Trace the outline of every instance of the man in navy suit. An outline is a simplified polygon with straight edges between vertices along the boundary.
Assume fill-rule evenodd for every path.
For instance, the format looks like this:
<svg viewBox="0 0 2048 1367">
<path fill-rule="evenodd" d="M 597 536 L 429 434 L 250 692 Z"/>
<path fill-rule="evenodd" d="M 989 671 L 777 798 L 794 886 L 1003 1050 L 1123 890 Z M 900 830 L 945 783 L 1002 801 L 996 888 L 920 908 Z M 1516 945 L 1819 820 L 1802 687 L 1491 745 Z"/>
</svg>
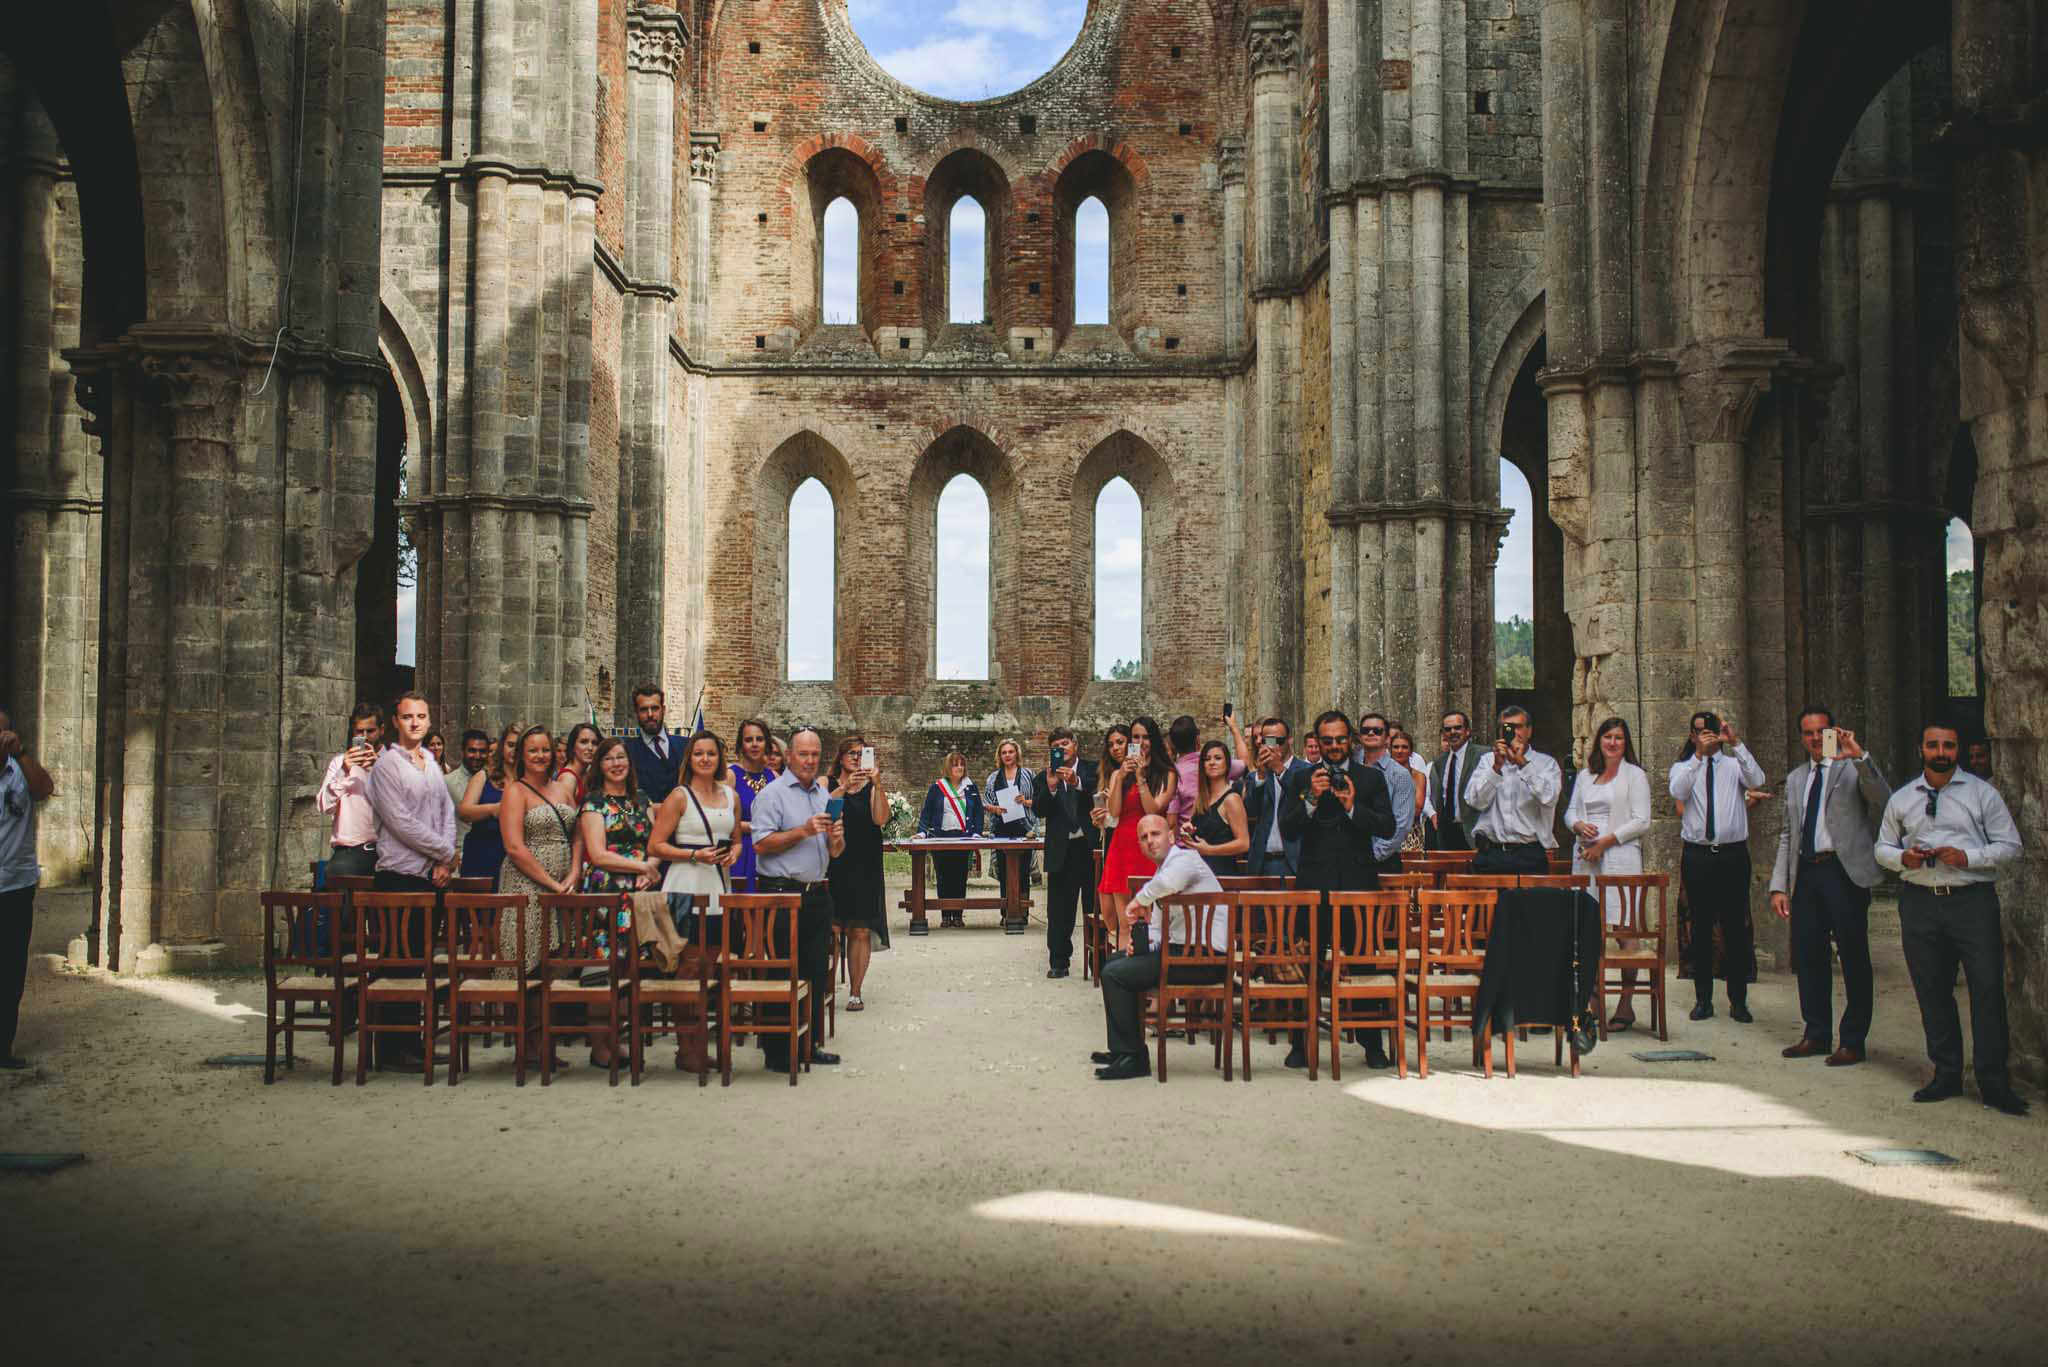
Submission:
<svg viewBox="0 0 2048 1367">
<path fill-rule="evenodd" d="M 652 806 L 658 806 L 678 784 L 685 758 L 686 744 L 668 734 L 665 725 L 665 694 L 658 685 L 648 681 L 634 689 L 633 700 L 639 732 L 625 742 L 640 792 Z"/>
<path fill-rule="evenodd" d="M 1255 876 L 1293 876 L 1299 869 L 1301 843 L 1299 837 L 1287 837 L 1278 820 L 1284 786 L 1293 775 L 1310 766 L 1292 752 L 1291 731 L 1287 722 L 1279 717 L 1265 717 L 1256 727 L 1257 768 L 1243 778 L 1244 796 L 1250 830 L 1250 845 L 1247 855 L 1247 872 Z"/>
</svg>

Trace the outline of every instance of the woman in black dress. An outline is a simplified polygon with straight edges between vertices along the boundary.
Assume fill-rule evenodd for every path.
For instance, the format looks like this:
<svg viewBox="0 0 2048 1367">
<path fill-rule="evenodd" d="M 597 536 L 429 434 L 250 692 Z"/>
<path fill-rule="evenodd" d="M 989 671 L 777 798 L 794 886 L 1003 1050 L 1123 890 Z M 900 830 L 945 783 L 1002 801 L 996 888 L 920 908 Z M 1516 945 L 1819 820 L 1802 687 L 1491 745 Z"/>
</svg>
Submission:
<svg viewBox="0 0 2048 1367">
<path fill-rule="evenodd" d="M 1182 841 L 1195 850 L 1219 877 L 1242 874 L 1242 858 L 1249 848 L 1248 821 L 1242 795 L 1230 779 L 1231 753 L 1221 740 L 1212 740 L 1203 745 L 1200 754 L 1197 800 L 1191 819 L 1182 825 Z"/>
<path fill-rule="evenodd" d="M 843 800 L 844 849 L 830 860 L 828 872 L 836 925 L 844 929 L 850 992 L 846 1007 L 850 1012 L 864 1010 L 862 991 L 875 941 L 885 949 L 889 946 L 882 862 L 882 831 L 890 816 L 887 798 L 879 781 L 879 764 L 864 768 L 860 764 L 865 743 L 858 735 L 840 742 L 829 780 L 834 795 Z"/>
</svg>

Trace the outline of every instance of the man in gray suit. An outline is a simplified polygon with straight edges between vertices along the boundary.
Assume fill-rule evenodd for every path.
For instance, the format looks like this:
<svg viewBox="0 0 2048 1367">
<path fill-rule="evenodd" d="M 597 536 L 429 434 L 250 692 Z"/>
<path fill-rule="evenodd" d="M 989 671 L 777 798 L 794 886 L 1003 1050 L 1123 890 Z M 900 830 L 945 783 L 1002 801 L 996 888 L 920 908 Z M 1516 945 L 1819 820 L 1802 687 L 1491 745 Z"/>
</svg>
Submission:
<svg viewBox="0 0 2048 1367">
<path fill-rule="evenodd" d="M 1291 729 L 1284 719 L 1269 716 L 1261 720 L 1256 727 L 1257 766 L 1242 779 L 1250 833 L 1246 870 L 1253 876 L 1293 876 L 1299 869 L 1300 838 L 1287 838 L 1281 830 L 1278 816 L 1283 785 L 1298 771 L 1310 767 L 1292 753 Z"/>
<path fill-rule="evenodd" d="M 1462 790 L 1479 755 L 1473 751 L 1469 718 L 1463 711 L 1446 711 L 1441 720 L 1441 754 L 1430 764 L 1423 817 L 1425 847 L 1434 850 L 1465 850 L 1473 848 L 1467 821 L 1476 819 L 1465 807 Z"/>
<path fill-rule="evenodd" d="M 1798 729 L 1811 760 L 1788 774 L 1785 786 L 1787 810 L 1770 885 L 1773 911 L 1789 919 L 1804 1029 L 1803 1039 L 1782 1051 L 1786 1059 L 1825 1055 L 1829 1067 L 1863 1062 L 1874 993 L 1868 934 L 1870 891 L 1880 876 L 1874 853 L 1877 830 L 1892 790 L 1876 764 L 1847 729 L 1836 729 L 1827 709 L 1812 706 L 1801 714 Z M 1831 934 L 1842 962 L 1846 1003 L 1833 1051 Z M 1835 757 L 1824 759 L 1832 738 Z"/>
</svg>

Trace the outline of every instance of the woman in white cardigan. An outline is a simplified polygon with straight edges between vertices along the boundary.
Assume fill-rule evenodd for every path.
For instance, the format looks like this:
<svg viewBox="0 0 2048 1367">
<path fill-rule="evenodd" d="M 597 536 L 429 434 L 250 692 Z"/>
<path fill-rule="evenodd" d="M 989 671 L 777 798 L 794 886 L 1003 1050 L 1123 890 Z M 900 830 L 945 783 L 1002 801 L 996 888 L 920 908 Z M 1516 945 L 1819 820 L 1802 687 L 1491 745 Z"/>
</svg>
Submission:
<svg viewBox="0 0 2048 1367">
<path fill-rule="evenodd" d="M 1606 876 L 1640 873 L 1644 867 L 1640 840 L 1649 830 L 1651 813 L 1649 777 L 1636 761 L 1628 724 L 1620 717 L 1610 717 L 1598 726 L 1585 769 L 1578 774 L 1566 812 L 1566 823 L 1576 836 L 1572 867 L 1575 874 Z M 1622 997 L 1609 1027 L 1626 1030 L 1635 1020 L 1632 1004 L 1634 972 L 1625 969 Z M 1603 900 L 1604 920 L 1611 926 L 1621 920 L 1622 903 L 1619 891 L 1608 891 Z"/>
</svg>

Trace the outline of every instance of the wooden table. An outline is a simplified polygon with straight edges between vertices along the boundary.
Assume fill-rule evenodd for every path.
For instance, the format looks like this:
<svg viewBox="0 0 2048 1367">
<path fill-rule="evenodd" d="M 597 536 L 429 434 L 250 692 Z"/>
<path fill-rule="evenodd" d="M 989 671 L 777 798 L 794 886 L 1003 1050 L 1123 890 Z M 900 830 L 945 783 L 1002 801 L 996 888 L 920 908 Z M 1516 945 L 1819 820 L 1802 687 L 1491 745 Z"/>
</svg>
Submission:
<svg viewBox="0 0 2048 1367">
<path fill-rule="evenodd" d="M 1021 876 L 1024 859 L 1001 860 L 1003 891 L 1000 897 L 939 898 L 926 896 L 926 858 L 934 853 L 1004 853 L 1043 850 L 1044 840 L 1024 838 L 944 838 L 886 842 L 884 850 L 908 853 L 911 861 L 911 881 L 899 905 L 911 914 L 910 935 L 928 935 L 927 911 L 934 908 L 943 912 L 979 909 L 1001 909 L 1003 930 L 1009 934 L 1024 934 L 1028 924 L 1029 885 Z"/>
</svg>

